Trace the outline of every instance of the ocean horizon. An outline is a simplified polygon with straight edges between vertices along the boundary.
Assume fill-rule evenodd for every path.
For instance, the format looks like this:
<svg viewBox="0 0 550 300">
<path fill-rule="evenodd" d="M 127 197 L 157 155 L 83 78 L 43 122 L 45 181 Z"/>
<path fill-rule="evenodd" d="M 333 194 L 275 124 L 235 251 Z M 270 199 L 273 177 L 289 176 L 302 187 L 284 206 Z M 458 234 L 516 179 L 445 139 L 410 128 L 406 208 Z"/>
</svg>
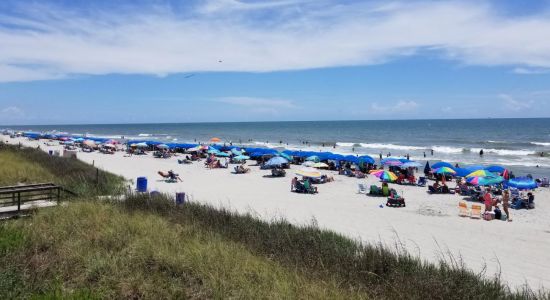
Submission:
<svg viewBox="0 0 550 300">
<path fill-rule="evenodd" d="M 20 125 L 1 126 L 13 130 L 44 132 L 60 132 L 68 134 L 112 138 L 169 142 L 200 142 L 207 143 L 211 137 L 220 137 L 223 143 L 236 145 L 318 151 L 328 151 L 345 154 L 371 155 L 376 158 L 380 156 L 409 156 L 413 159 L 421 161 L 434 161 L 439 160 L 468 165 L 505 165 L 518 174 L 531 174 L 538 176 L 547 176 L 550 172 L 550 118 L 500 118 L 498 119 L 438 119 L 416 120 L 357 120 L 335 121 L 225 122 L 101 124 Z M 478 155 L 482 148 L 485 155 Z"/>
</svg>

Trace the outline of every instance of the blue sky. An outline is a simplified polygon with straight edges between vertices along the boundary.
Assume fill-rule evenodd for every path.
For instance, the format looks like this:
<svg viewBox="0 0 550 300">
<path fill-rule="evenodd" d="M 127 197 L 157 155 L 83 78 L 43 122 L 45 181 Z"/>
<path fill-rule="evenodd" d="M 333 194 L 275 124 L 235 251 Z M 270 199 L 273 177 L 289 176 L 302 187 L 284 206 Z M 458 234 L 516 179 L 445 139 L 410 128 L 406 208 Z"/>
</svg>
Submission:
<svg viewBox="0 0 550 300">
<path fill-rule="evenodd" d="M 191 1 L 8 1 L 0 2 L 0 124 L 34 124 L 241 121 L 449 118 L 520 117 L 550 117 L 550 1 L 354 1 L 302 0 L 247 1 L 227 0 Z"/>
</svg>

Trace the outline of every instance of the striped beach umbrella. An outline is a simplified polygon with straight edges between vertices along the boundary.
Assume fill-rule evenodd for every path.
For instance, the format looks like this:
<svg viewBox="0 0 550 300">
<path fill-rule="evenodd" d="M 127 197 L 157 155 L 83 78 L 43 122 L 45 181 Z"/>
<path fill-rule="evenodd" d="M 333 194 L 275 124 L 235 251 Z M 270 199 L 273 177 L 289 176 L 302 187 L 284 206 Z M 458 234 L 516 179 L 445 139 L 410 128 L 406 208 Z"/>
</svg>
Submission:
<svg viewBox="0 0 550 300">
<path fill-rule="evenodd" d="M 434 171 L 433 172 L 437 174 L 452 175 L 456 174 L 456 171 L 451 168 L 447 167 L 439 167 L 441 168 L 434 169 Z"/>
<path fill-rule="evenodd" d="M 369 172 L 369 173 L 379 178 L 384 181 L 387 181 L 392 182 L 396 180 L 397 180 L 398 177 L 392 172 L 383 170 L 373 170 Z"/>
<path fill-rule="evenodd" d="M 467 178 L 472 177 L 494 177 L 495 175 L 495 174 L 490 172 L 486 170 L 479 170 L 472 172 L 466 176 Z"/>
<path fill-rule="evenodd" d="M 472 177 L 469 177 L 467 180 L 468 183 L 479 186 L 487 186 L 499 184 L 503 182 L 504 178 L 500 176 L 489 176 L 483 177 L 476 176 Z"/>
</svg>

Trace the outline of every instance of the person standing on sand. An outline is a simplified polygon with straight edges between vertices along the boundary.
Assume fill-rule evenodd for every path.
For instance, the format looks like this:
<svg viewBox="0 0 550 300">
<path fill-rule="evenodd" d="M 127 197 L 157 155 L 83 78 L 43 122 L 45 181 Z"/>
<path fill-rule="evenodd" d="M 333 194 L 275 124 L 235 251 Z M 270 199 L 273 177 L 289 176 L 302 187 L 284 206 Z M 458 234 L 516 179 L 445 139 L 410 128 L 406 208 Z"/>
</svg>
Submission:
<svg viewBox="0 0 550 300">
<path fill-rule="evenodd" d="M 485 194 L 483 197 L 484 202 L 485 206 L 485 210 L 486 212 L 490 212 L 492 211 L 493 199 L 492 201 L 491 189 L 489 188 L 488 187 Z"/>
<path fill-rule="evenodd" d="M 381 152 L 380 152 L 379 157 L 381 161 L 383 157 L 383 156 Z"/>
<path fill-rule="evenodd" d="M 479 153 L 480 156 L 483 156 L 484 154 L 484 152 L 482 148 Z"/>
<path fill-rule="evenodd" d="M 511 217 L 509 213 L 509 209 L 510 205 L 509 203 L 510 201 L 510 197 L 509 190 L 504 190 L 502 198 L 503 208 L 504 211 L 507 217 L 507 221 L 510 222 L 512 221 Z"/>
<path fill-rule="evenodd" d="M 298 181 L 297 177 L 294 177 L 291 182 L 291 192 L 295 190 L 294 189 Z"/>
<path fill-rule="evenodd" d="M 423 154 L 423 157 L 426 158 L 426 152 L 424 150 Z"/>
<path fill-rule="evenodd" d="M 431 156 L 435 155 L 434 154 L 434 150 L 432 148 L 431 150 Z"/>
</svg>

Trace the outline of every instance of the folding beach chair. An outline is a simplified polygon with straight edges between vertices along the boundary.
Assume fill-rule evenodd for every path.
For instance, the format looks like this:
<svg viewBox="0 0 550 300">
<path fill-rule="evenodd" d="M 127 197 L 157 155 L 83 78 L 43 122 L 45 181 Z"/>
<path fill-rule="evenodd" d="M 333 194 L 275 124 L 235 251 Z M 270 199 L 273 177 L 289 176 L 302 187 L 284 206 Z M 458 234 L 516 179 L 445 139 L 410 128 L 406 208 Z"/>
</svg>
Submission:
<svg viewBox="0 0 550 300">
<path fill-rule="evenodd" d="M 360 184 L 362 183 L 358 184 L 358 193 L 361 194 L 365 194 L 367 193 L 367 189 L 365 185 L 366 184 Z"/>
<path fill-rule="evenodd" d="M 473 218 L 477 219 L 481 219 L 481 214 L 482 206 L 479 204 L 472 204 L 470 217 Z"/>
<path fill-rule="evenodd" d="M 468 209 L 467 204 L 465 201 L 460 201 L 459 204 L 459 216 L 463 217 L 467 217 L 470 216 L 470 213 Z"/>
</svg>

